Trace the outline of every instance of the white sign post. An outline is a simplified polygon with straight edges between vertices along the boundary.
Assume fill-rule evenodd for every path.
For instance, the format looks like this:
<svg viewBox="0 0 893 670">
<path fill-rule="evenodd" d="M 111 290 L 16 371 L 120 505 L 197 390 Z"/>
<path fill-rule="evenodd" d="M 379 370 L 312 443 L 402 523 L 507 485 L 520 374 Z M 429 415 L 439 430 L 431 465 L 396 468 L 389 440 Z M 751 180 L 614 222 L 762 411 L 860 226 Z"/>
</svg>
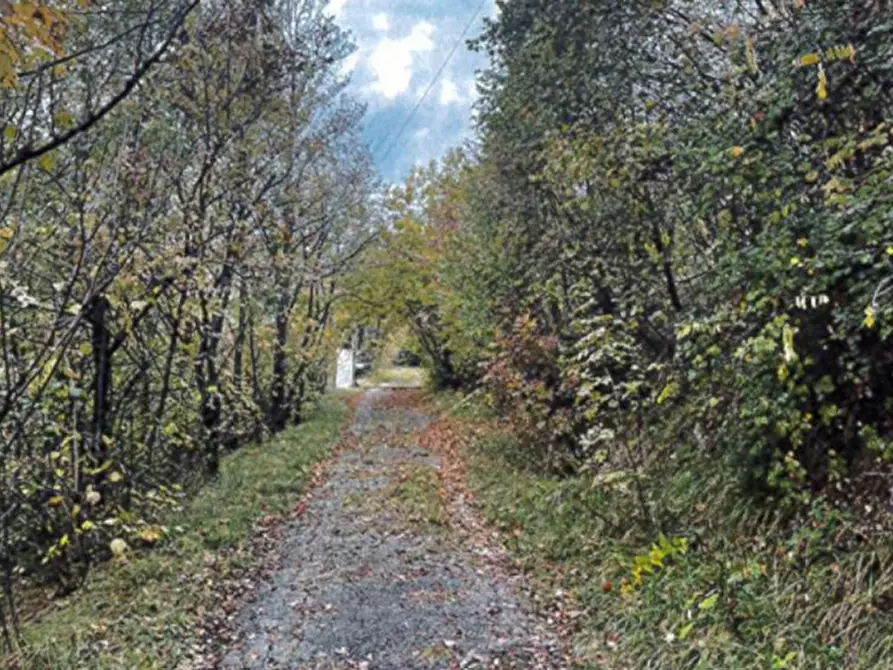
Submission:
<svg viewBox="0 0 893 670">
<path fill-rule="evenodd" d="M 352 349 L 340 349 L 338 353 L 336 376 L 336 388 L 341 389 L 349 389 L 355 387 L 355 357 Z"/>
</svg>

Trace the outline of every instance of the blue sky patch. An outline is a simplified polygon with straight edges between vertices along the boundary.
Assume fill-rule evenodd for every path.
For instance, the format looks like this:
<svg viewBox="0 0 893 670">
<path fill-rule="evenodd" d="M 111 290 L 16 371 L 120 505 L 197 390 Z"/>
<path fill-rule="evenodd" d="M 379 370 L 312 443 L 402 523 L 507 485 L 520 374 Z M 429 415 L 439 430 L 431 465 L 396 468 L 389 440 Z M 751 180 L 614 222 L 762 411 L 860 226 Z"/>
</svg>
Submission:
<svg viewBox="0 0 893 670">
<path fill-rule="evenodd" d="M 396 134 L 443 63 L 468 21 L 479 7 L 481 0 L 330 0 L 328 10 L 341 26 L 351 31 L 357 50 L 344 65 L 351 73 L 351 90 L 367 107 L 365 133 L 382 176 L 389 181 L 400 181 L 414 165 L 423 165 L 443 155 L 446 150 L 462 143 L 471 133 L 472 107 L 476 98 L 475 72 L 487 65 L 483 56 L 469 52 L 463 42 L 400 139 L 395 141 Z M 494 0 L 486 0 L 483 10 L 468 33 L 469 38 L 479 34 L 484 16 L 492 16 L 495 11 Z"/>
</svg>

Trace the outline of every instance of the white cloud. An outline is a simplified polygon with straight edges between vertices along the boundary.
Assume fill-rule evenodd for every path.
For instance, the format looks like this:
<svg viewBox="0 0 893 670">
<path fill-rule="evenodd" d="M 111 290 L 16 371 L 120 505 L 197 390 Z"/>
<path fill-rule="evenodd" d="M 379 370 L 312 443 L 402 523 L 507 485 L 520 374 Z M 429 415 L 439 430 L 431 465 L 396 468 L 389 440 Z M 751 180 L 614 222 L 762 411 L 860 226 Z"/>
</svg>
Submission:
<svg viewBox="0 0 893 670">
<path fill-rule="evenodd" d="M 343 11 L 346 4 L 348 0 L 330 0 L 329 4 L 326 7 L 326 12 L 335 18 L 339 18 Z"/>
<path fill-rule="evenodd" d="M 353 72 L 356 68 L 359 63 L 360 59 L 360 55 L 359 51 L 355 51 L 355 52 L 349 55 L 344 61 L 342 65 L 342 71 L 346 74 Z"/>
<path fill-rule="evenodd" d="M 477 82 L 476 78 L 472 78 L 466 82 L 467 96 L 470 100 L 475 101 L 479 96 L 479 92 L 477 86 Z"/>
<path fill-rule="evenodd" d="M 425 139 L 431 135 L 431 129 L 427 127 L 417 130 L 414 134 L 416 139 L 420 141 Z"/>
<path fill-rule="evenodd" d="M 442 81 L 439 99 L 440 104 L 446 106 L 454 103 L 458 103 L 462 101 L 462 97 L 456 84 L 451 79 L 447 78 Z"/>
<path fill-rule="evenodd" d="M 388 14 L 383 12 L 375 15 L 372 22 L 373 26 L 377 31 L 384 32 L 388 32 L 391 26 L 390 21 Z"/>
<path fill-rule="evenodd" d="M 393 100 L 409 89 L 413 75 L 413 64 L 417 54 L 432 51 L 434 47 L 433 36 L 435 28 L 432 24 L 422 21 L 414 25 L 407 36 L 399 39 L 382 38 L 370 55 L 369 66 L 376 77 L 369 88 L 389 100 Z"/>
</svg>

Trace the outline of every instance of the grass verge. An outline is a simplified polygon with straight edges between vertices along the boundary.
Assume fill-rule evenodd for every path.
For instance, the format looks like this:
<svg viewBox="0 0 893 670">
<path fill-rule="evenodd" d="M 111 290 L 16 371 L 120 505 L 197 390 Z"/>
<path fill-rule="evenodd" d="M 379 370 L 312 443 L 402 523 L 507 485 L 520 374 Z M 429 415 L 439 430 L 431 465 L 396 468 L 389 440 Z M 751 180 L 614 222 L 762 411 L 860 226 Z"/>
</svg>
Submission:
<svg viewBox="0 0 893 670">
<path fill-rule="evenodd" d="M 388 500 L 409 522 L 437 528 L 445 524 L 445 512 L 440 494 L 441 488 L 440 477 L 437 470 L 430 467 L 414 465 L 403 465 L 398 473 L 397 480 L 387 487 L 385 494 Z"/>
<path fill-rule="evenodd" d="M 782 522 L 774 510 L 759 507 L 730 484 L 729 466 L 719 460 L 681 459 L 634 478 L 590 472 L 566 477 L 545 476 L 536 464 L 534 447 L 495 429 L 468 447 L 470 485 L 489 521 L 500 530 L 519 567 L 533 575 L 556 618 L 575 631 L 575 654 L 582 668 L 740 669 L 744 670 L 893 668 L 893 543 L 887 540 L 870 541 L 855 528 L 844 513 L 818 501 L 805 515 Z"/>
<path fill-rule="evenodd" d="M 313 474 L 313 467 L 327 456 L 340 439 L 350 413 L 343 401 L 325 398 L 312 416 L 303 424 L 263 444 L 246 447 L 223 460 L 219 480 L 201 490 L 185 508 L 164 521 L 171 530 L 170 538 L 150 551 L 98 567 L 83 588 L 25 626 L 26 652 L 19 659 L 8 659 L 9 667 L 60 669 L 174 668 L 191 656 L 199 642 L 197 636 L 207 632 L 205 613 L 230 606 L 221 584 L 245 574 L 262 560 L 254 550 L 255 529 L 266 520 L 290 511 L 299 500 Z"/>
<path fill-rule="evenodd" d="M 360 386 L 369 385 L 376 386 L 378 385 L 413 388 L 417 387 L 421 388 L 427 383 L 427 373 L 422 367 L 383 366 L 374 369 L 368 379 L 362 379 L 358 382 Z"/>
</svg>

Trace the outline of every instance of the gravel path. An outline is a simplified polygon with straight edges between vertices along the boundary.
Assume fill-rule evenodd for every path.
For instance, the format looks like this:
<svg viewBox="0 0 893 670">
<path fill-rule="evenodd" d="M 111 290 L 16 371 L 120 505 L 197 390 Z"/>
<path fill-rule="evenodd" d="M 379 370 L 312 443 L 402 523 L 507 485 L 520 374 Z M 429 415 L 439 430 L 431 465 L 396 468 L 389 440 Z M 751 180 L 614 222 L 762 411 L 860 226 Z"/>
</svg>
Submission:
<svg viewBox="0 0 893 670">
<path fill-rule="evenodd" d="M 238 644 L 223 660 L 223 669 L 267 668 L 399 670 L 449 668 L 515 668 L 553 670 L 564 668 L 557 640 L 546 632 L 527 606 L 515 580 L 463 544 L 440 517 L 438 492 L 439 460 L 412 443 L 411 435 L 427 426 L 432 418 L 415 409 L 391 406 L 389 390 L 368 390 L 360 403 L 353 431 L 359 445 L 337 460 L 326 483 L 311 497 L 305 514 L 286 528 L 281 567 L 258 590 L 255 598 L 237 618 Z"/>
</svg>

